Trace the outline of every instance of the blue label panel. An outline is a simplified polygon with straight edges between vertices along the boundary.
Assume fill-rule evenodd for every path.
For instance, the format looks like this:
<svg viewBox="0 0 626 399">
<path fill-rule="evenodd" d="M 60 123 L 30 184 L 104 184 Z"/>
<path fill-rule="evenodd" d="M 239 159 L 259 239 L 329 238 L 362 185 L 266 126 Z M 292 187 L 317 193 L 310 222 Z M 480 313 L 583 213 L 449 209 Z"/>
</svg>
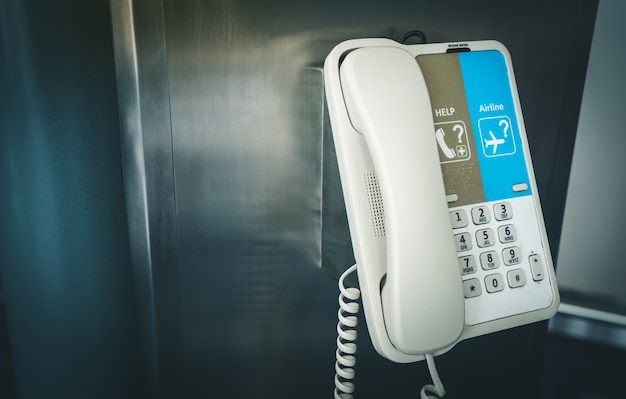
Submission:
<svg viewBox="0 0 626 399">
<path fill-rule="evenodd" d="M 513 185 L 524 183 L 530 187 L 516 113 L 514 105 L 504 56 L 496 50 L 458 53 L 465 94 L 477 151 L 478 162 L 486 201 L 492 201 L 532 194 L 530 188 L 522 192 L 513 192 Z"/>
</svg>

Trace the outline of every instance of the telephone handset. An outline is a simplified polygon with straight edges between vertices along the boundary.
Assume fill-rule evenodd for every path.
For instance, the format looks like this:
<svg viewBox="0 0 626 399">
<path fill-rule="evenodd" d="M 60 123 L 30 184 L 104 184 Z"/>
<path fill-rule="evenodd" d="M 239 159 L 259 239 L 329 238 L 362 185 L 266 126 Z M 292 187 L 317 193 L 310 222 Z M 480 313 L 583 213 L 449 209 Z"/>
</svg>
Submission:
<svg viewBox="0 0 626 399">
<path fill-rule="evenodd" d="M 442 354 L 461 340 L 548 318 L 556 312 L 559 301 L 553 269 L 509 54 L 504 46 L 494 41 L 413 45 L 404 45 L 385 39 L 360 39 L 339 43 L 327 57 L 324 68 L 326 93 L 366 320 L 373 344 L 379 353 L 391 360 L 403 363 L 423 360 L 426 354 Z"/>
</svg>

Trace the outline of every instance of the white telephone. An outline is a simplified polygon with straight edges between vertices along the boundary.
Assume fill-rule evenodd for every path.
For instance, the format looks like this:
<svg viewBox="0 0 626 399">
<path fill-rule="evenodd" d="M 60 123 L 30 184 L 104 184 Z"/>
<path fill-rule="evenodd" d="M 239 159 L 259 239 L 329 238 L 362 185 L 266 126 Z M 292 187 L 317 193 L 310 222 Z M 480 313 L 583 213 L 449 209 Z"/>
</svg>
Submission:
<svg viewBox="0 0 626 399">
<path fill-rule="evenodd" d="M 556 312 L 560 302 L 509 53 L 503 45 L 494 41 L 413 45 L 403 45 L 387 39 L 359 39 L 339 43 L 326 58 L 324 69 L 326 93 L 366 320 L 373 345 L 381 355 L 395 362 L 408 363 L 446 352 L 461 340 L 549 318 Z"/>
</svg>

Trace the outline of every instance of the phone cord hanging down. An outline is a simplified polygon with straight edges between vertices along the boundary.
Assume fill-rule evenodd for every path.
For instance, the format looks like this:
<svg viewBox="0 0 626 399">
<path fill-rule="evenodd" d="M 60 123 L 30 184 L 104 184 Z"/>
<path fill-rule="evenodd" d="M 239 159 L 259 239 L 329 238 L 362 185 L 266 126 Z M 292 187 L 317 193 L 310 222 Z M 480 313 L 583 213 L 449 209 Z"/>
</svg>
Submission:
<svg viewBox="0 0 626 399">
<path fill-rule="evenodd" d="M 356 352 L 357 348 L 356 342 L 357 334 L 356 328 L 358 321 L 357 314 L 359 310 L 359 305 L 357 301 L 360 297 L 360 290 L 353 287 L 345 287 L 344 281 L 347 276 L 356 270 L 357 266 L 353 265 L 341 275 L 338 285 L 340 289 L 337 331 L 338 335 L 337 340 L 334 399 L 352 399 L 355 386 L 352 381 L 355 376 Z M 420 399 L 431 399 L 442 398 L 446 392 L 437 371 L 433 356 L 429 353 L 425 355 L 433 384 L 423 386 L 420 392 Z M 437 396 L 428 395 L 433 394 Z"/>
<path fill-rule="evenodd" d="M 433 383 L 432 385 L 427 385 L 423 386 L 420 392 L 420 399 L 435 399 L 442 398 L 446 392 L 437 371 L 433 356 L 430 352 L 425 355 L 428 367 Z M 435 394 L 437 396 L 431 396 L 427 394 Z"/>
<path fill-rule="evenodd" d="M 336 360 L 335 367 L 335 380 L 334 399 L 352 399 L 355 386 L 352 381 L 355 376 L 355 372 L 354 368 L 356 361 L 355 355 L 357 348 L 356 342 L 357 336 L 356 327 L 358 323 L 358 319 L 356 315 L 359 310 L 359 305 L 357 301 L 360 297 L 360 290 L 353 287 L 346 288 L 344 285 L 344 280 L 346 276 L 355 271 L 357 267 L 353 265 L 344 272 L 339 280 L 339 291 L 340 289 L 337 331 L 338 335 L 337 340 Z"/>
</svg>

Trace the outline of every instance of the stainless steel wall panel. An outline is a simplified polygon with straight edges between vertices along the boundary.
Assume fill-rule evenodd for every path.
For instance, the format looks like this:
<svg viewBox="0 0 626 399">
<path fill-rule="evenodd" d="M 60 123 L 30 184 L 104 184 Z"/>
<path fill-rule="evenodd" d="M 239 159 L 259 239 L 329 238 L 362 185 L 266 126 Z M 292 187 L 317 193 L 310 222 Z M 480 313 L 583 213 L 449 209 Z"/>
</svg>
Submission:
<svg viewBox="0 0 626 399">
<path fill-rule="evenodd" d="M 182 381 L 182 345 L 177 230 L 169 94 L 169 82 L 164 38 L 163 11 L 159 3 L 148 1 L 110 0 L 116 64 L 116 72 L 123 153 L 124 178 L 133 269 L 133 277 L 140 343 L 141 374 L 146 397 L 175 396 Z"/>
<path fill-rule="evenodd" d="M 315 369 L 332 360 L 332 349 L 317 354 L 303 362 L 299 361 L 301 345 L 310 340 L 319 341 L 319 328 L 311 328 L 310 322 L 300 322 L 303 312 L 319 313 L 309 301 L 325 291 L 329 297 L 323 302 L 334 303 L 333 284 L 327 278 L 324 285 L 310 281 L 319 271 L 321 243 L 321 175 L 323 99 L 320 73 L 295 63 L 289 58 L 293 43 L 286 39 L 273 44 L 258 36 L 241 34 L 238 18 L 232 19 L 229 7 L 215 9 L 199 3 L 171 3 L 166 8 L 167 47 L 170 72 L 178 221 L 179 226 L 186 390 L 187 395 L 214 394 L 230 391 L 237 397 L 264 396 L 282 390 L 281 384 L 295 390 L 294 381 L 280 382 L 281 365 L 288 364 L 302 376 L 316 375 Z M 241 371 L 249 377 L 246 384 L 237 384 Z M 312 388 L 318 397 L 324 391 L 322 386 Z M 327 337 L 334 342 L 331 322 Z"/>
</svg>

